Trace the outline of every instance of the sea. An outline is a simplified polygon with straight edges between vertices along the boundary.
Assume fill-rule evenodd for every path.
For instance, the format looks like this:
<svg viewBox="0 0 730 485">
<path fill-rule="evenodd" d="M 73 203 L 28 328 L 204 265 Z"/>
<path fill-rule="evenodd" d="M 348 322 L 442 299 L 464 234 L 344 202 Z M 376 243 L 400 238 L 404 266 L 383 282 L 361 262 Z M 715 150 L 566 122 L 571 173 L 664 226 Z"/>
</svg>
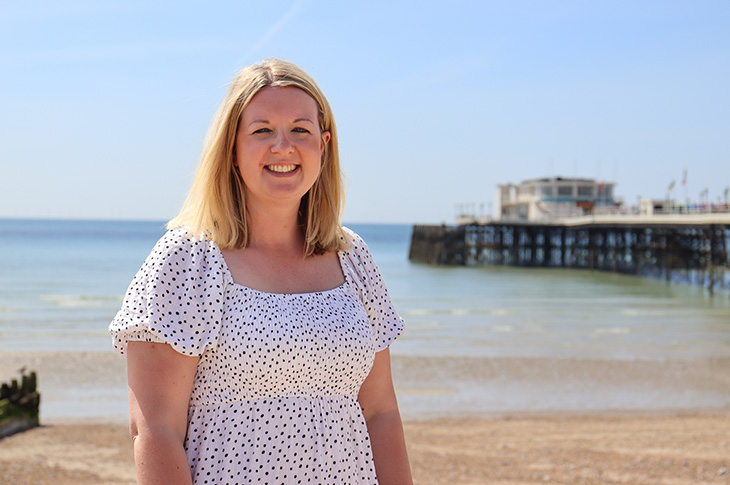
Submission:
<svg viewBox="0 0 730 485">
<path fill-rule="evenodd" d="M 663 388 L 641 396 L 645 381 L 636 378 L 631 392 L 622 397 L 611 391 L 617 373 L 641 367 L 649 384 L 661 377 L 670 363 L 678 374 L 695 365 L 730 375 L 730 368 L 721 369 L 730 359 L 730 295 L 719 291 L 712 295 L 700 287 L 596 271 L 547 268 L 482 267 L 442 267 L 411 263 L 408 259 L 411 225 L 347 224 L 365 239 L 383 276 L 397 310 L 404 320 L 407 332 L 390 347 L 397 364 L 393 372 L 418 362 L 422 373 L 408 371 L 398 397 L 420 417 L 430 409 L 447 411 L 455 405 L 478 411 L 531 410 L 546 408 L 592 409 L 613 398 L 615 409 L 677 407 L 730 407 L 730 393 L 717 391 L 725 378 L 691 392 L 676 393 L 676 381 Z M 165 229 L 162 221 L 93 221 L 0 219 L 0 352 L 17 351 L 113 352 L 107 327 L 120 306 L 128 284 Z M 601 392 L 581 393 L 582 383 L 600 387 L 596 380 L 610 381 Z M 545 383 L 558 380 L 564 387 L 546 390 Z M 592 371 L 573 372 L 582 364 L 591 363 Z M 677 377 L 694 382 L 692 373 Z M 515 390 L 515 382 L 523 382 L 522 390 Z M 510 392 L 517 392 L 513 399 L 503 397 Z"/>
</svg>

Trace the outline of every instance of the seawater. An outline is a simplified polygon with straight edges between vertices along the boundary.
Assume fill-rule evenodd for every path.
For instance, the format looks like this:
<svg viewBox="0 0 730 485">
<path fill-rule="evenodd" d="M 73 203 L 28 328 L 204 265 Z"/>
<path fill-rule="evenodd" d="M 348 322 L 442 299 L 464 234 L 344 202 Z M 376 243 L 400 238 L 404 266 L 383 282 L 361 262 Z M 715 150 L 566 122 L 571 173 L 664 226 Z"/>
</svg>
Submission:
<svg viewBox="0 0 730 485">
<path fill-rule="evenodd" d="M 436 267 L 409 263 L 407 257 L 411 227 L 406 225 L 349 225 L 366 240 L 387 284 L 396 307 L 406 323 L 406 334 L 393 345 L 392 353 L 411 356 L 556 358 L 651 359 L 730 357 L 730 298 L 722 292 L 711 296 L 696 286 L 670 285 L 658 280 L 581 270 L 492 267 Z M 48 350 L 75 351 L 108 350 L 112 347 L 107 326 L 120 306 L 125 290 L 164 229 L 163 222 L 24 220 L 0 220 L 0 350 Z"/>
<path fill-rule="evenodd" d="M 391 346 L 400 410 L 406 418 L 548 410 L 726 409 L 730 404 L 728 369 L 730 362 L 730 299 L 725 292 L 710 296 L 698 287 L 615 274 L 576 270 L 498 267 L 437 267 L 410 263 L 407 258 L 411 227 L 406 225 L 348 225 L 366 240 L 389 288 L 395 307 L 406 323 L 406 333 Z M 125 422 L 127 403 L 123 359 L 114 355 L 107 326 L 119 308 L 130 281 L 165 229 L 160 222 L 0 220 L 0 355 L 7 357 L 4 372 L 13 373 L 13 366 L 30 366 L 41 371 L 42 402 L 41 411 L 43 422 L 82 419 Z M 76 379 L 79 366 L 98 367 L 92 378 Z"/>
</svg>

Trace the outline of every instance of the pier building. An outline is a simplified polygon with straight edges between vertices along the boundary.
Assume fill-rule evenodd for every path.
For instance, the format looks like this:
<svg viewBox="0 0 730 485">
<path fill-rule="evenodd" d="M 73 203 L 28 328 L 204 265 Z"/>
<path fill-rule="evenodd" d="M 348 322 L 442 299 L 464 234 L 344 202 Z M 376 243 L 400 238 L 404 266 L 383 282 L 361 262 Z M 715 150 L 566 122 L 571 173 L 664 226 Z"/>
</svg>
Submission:
<svg viewBox="0 0 730 485">
<path fill-rule="evenodd" d="M 494 219 L 504 221 L 545 221 L 574 216 L 615 212 L 622 202 L 614 198 L 615 183 L 585 178 L 575 178 L 554 177 L 523 180 L 520 184 L 503 184 L 497 186 L 494 207 Z"/>
</svg>

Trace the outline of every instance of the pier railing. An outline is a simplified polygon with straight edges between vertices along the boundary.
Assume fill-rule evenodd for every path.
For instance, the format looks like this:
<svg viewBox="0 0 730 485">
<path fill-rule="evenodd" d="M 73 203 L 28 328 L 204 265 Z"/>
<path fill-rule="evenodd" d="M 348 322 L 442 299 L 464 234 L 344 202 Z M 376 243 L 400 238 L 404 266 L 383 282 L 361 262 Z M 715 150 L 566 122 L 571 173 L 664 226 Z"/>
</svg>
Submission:
<svg viewBox="0 0 730 485">
<path fill-rule="evenodd" d="M 668 281 L 681 280 L 703 285 L 711 291 L 719 286 L 730 288 L 730 261 L 728 255 L 730 243 L 730 215 L 705 214 L 693 216 L 668 214 L 649 217 L 643 216 L 584 216 L 548 223 L 494 221 L 482 224 L 477 223 L 448 226 L 414 226 L 409 255 L 411 261 L 429 264 L 452 265 L 499 265 L 578 268 L 608 271 L 663 278 Z"/>
</svg>

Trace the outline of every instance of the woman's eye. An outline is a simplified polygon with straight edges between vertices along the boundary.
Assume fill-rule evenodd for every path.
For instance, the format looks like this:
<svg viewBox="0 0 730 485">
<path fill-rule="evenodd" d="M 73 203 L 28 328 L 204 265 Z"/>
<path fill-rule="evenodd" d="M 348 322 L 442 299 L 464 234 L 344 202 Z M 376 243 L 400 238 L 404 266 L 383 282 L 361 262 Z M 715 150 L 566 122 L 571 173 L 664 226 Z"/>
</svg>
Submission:
<svg viewBox="0 0 730 485">
<path fill-rule="evenodd" d="M 261 128 L 256 130 L 252 133 L 255 134 L 266 133 L 270 133 L 271 131 L 271 129 L 267 128 Z"/>
<path fill-rule="evenodd" d="M 292 130 L 297 133 L 305 133 L 309 134 L 311 132 L 305 128 L 299 127 L 295 128 Z"/>
</svg>

